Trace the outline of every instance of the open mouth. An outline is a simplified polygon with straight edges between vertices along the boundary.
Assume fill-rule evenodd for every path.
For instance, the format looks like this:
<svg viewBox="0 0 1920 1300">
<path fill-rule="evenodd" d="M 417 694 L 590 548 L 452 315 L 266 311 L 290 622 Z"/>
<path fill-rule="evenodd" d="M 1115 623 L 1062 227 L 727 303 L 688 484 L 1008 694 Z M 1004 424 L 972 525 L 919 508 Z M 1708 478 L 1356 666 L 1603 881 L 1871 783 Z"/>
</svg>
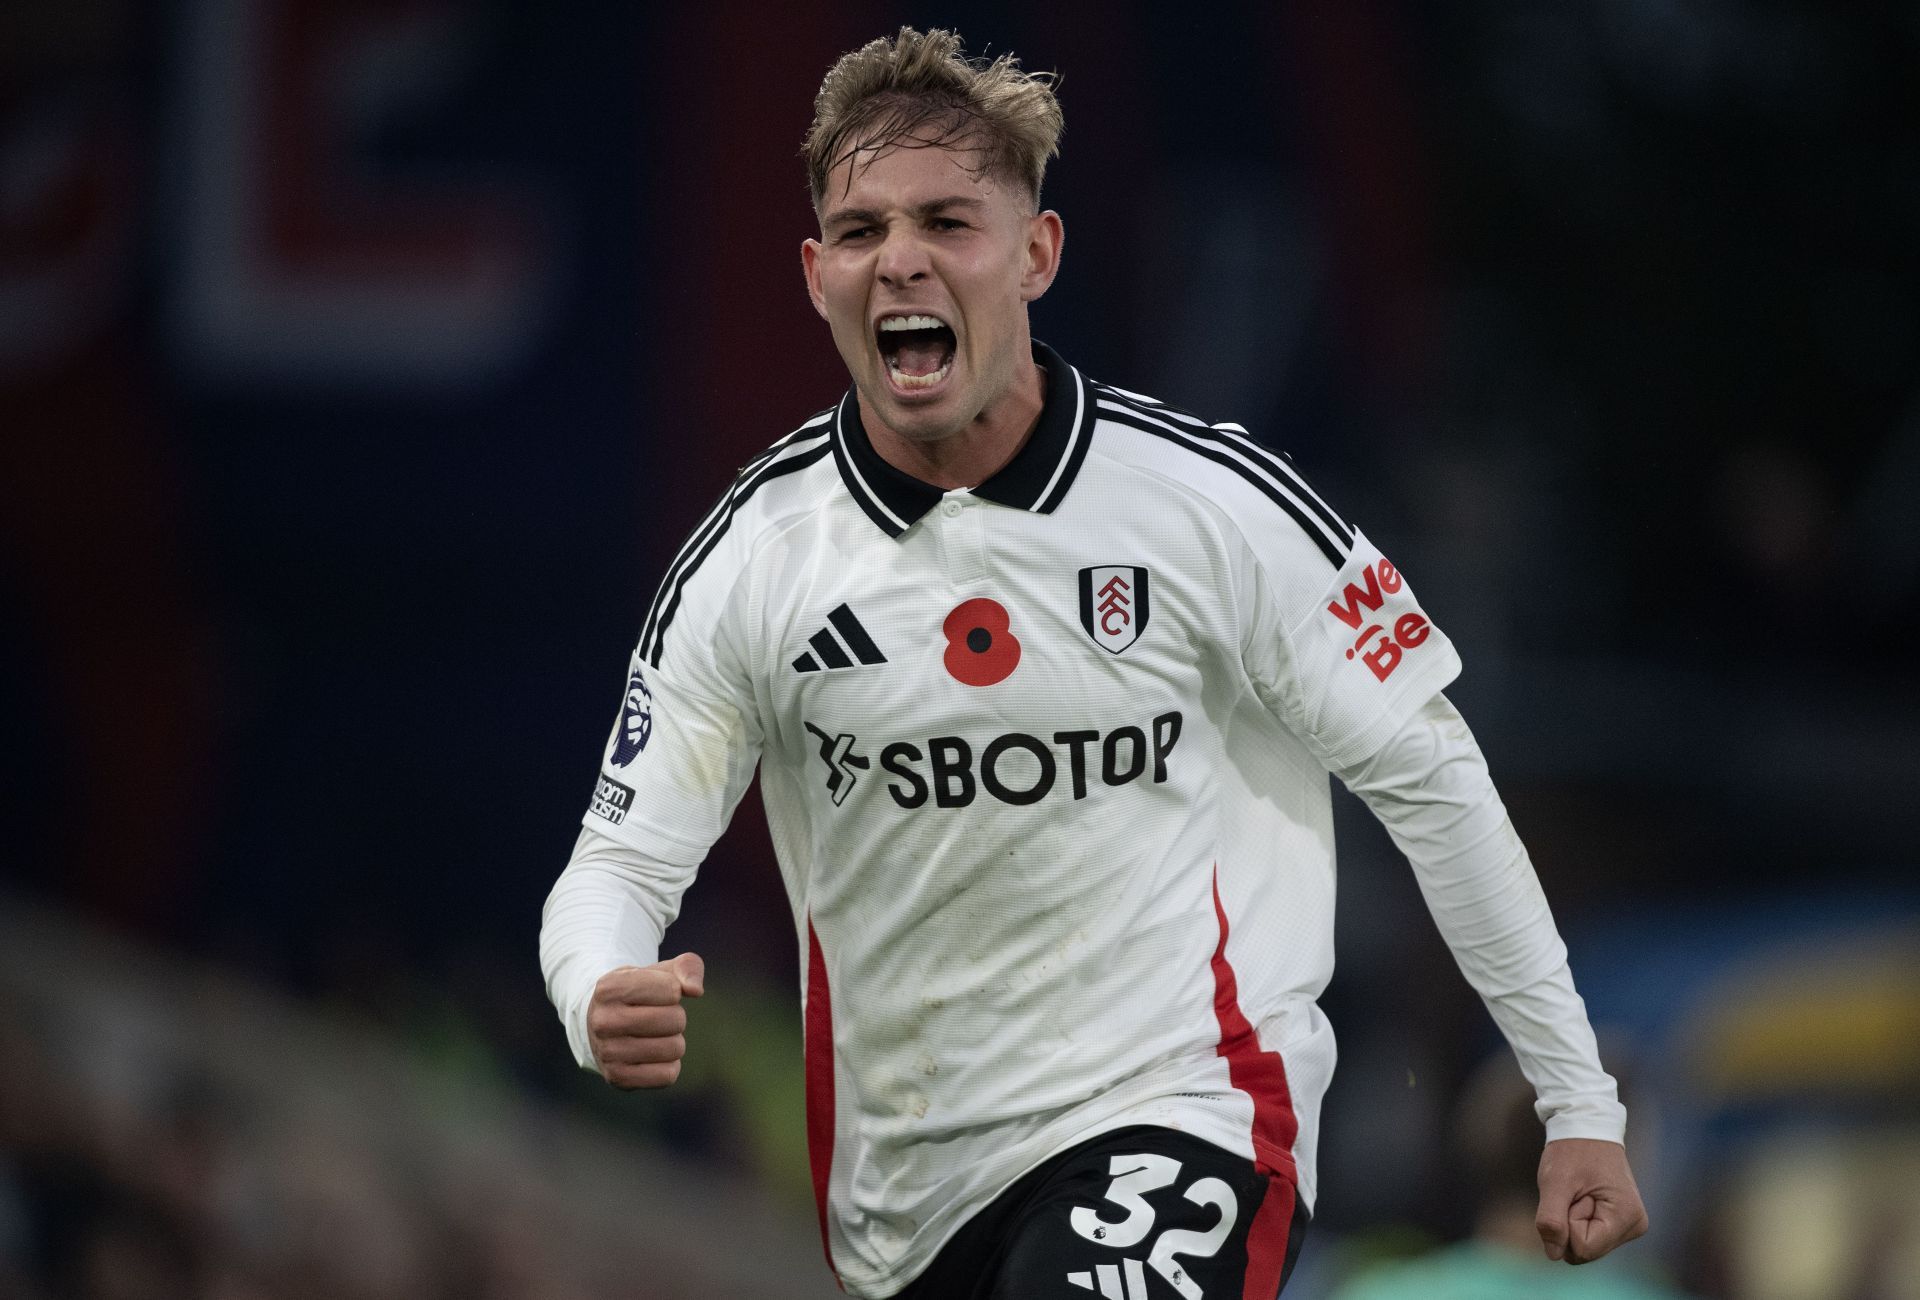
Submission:
<svg viewBox="0 0 1920 1300">
<path fill-rule="evenodd" d="M 935 388 L 950 372 L 957 346 L 956 334 L 944 321 L 930 314 L 884 316 L 877 324 L 876 339 L 882 359 L 896 388 L 907 393 Z"/>
</svg>

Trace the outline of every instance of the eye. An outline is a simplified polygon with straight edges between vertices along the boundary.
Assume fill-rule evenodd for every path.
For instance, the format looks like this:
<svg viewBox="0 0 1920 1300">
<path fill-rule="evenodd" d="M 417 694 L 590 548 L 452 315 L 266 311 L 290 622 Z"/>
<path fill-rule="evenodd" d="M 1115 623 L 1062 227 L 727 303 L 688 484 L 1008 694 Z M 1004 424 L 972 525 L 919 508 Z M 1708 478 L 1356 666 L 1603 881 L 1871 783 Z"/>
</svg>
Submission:
<svg viewBox="0 0 1920 1300">
<path fill-rule="evenodd" d="M 875 227 L 869 225 L 843 230 L 836 238 L 836 242 L 848 242 L 863 239 L 875 233 Z"/>
<path fill-rule="evenodd" d="M 935 217 L 930 224 L 937 230 L 944 231 L 952 231 L 966 228 L 966 223 L 961 220 L 949 217 Z"/>
</svg>

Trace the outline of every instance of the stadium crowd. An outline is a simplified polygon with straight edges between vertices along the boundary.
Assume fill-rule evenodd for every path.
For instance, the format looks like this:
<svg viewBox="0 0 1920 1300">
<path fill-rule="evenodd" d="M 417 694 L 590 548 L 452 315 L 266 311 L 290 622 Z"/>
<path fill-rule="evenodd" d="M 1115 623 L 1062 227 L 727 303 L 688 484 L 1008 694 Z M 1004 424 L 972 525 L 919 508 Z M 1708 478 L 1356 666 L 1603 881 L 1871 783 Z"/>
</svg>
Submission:
<svg viewBox="0 0 1920 1300">
<path fill-rule="evenodd" d="M 214 968 L 160 955 L 12 903 L 0 920 L 0 1300 L 571 1300 L 578 1296 L 721 1300 L 765 1294 L 769 1279 L 796 1300 L 833 1295 L 805 1204 L 766 1196 L 767 1170 L 715 1176 L 744 1124 L 723 1078 L 699 1083 L 712 1115 L 661 1142 L 624 1133 L 578 1107 L 555 1104 L 480 1055 L 462 1062 L 337 1001 L 303 1002 Z M 1448 1141 L 1481 1201 L 1456 1241 L 1444 1242 L 1414 1224 L 1385 1222 L 1317 1232 L 1288 1291 L 1288 1300 L 1389 1300 L 1471 1279 L 1490 1295 L 1576 1300 L 1915 1300 L 1920 1294 L 1920 1236 L 1909 1222 L 1920 1140 L 1896 1095 L 1853 1126 L 1836 1123 L 1708 1158 L 1720 1174 L 1667 1205 L 1664 1229 L 1637 1254 L 1579 1270 L 1546 1264 L 1529 1245 L 1530 1110 L 1510 1061 L 1497 1056 L 1454 1099 Z M 1899 1080 L 1912 1054 L 1878 1030 L 1882 1060 Z M 1638 1141 L 1662 1142 L 1658 1108 L 1648 1108 Z M 1913 1004 L 1885 1003 L 1896 1020 Z"/>
<path fill-rule="evenodd" d="M 80 939 L 43 916 L 0 930 L 0 1300 L 572 1300 L 591 1296 L 678 1300 L 759 1294 L 720 1238 L 728 1225 L 778 1249 L 783 1233 L 750 1191 L 679 1168 L 478 1072 L 427 1065 L 425 1052 L 337 1005 L 307 1008 L 215 972 Z M 636 1231 L 634 1205 L 657 1202 L 670 1177 L 674 1201 Z M 783 1293 L 806 1297 L 829 1278 L 812 1267 Z"/>
</svg>

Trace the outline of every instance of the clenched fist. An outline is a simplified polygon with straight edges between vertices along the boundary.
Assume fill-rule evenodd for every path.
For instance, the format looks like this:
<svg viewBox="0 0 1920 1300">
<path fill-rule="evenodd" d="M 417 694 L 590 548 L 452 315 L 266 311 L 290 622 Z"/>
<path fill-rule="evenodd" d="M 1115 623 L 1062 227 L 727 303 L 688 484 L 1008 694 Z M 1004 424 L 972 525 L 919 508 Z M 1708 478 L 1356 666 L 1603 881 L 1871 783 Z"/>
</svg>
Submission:
<svg viewBox="0 0 1920 1300">
<path fill-rule="evenodd" d="M 648 967 L 619 967 L 600 978 L 590 1000 L 587 1021 L 589 1043 L 600 1072 L 609 1083 L 624 1090 L 666 1087 L 678 1078 L 686 1048 L 684 1033 L 688 1020 L 681 999 L 703 995 L 704 962 L 697 954 L 686 953 Z"/>
<path fill-rule="evenodd" d="M 1535 1225 L 1548 1259 L 1577 1264 L 1593 1261 L 1647 1232 L 1649 1220 L 1622 1147 L 1619 1143 L 1582 1139 L 1563 1139 L 1546 1143 L 1538 1172 L 1540 1199 Z"/>
</svg>

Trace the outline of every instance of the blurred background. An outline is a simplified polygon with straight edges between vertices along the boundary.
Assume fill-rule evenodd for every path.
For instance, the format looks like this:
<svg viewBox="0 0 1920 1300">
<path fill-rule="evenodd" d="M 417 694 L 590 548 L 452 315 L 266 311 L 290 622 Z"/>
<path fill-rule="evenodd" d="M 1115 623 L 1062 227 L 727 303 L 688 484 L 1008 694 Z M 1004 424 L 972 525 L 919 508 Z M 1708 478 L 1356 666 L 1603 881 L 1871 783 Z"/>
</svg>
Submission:
<svg viewBox="0 0 1920 1300">
<path fill-rule="evenodd" d="M 1907 1300 L 1920 1295 L 1920 685 L 1920 8 L 1807 0 L 1383 0 L 1274 4 L 554 5 L 522 0 L 10 0 L 0 18 L 0 1297 L 91 1300 L 830 1295 L 805 1176 L 795 938 L 755 796 L 712 855 L 668 944 L 708 958 L 686 1079 L 668 1095 L 621 1096 L 573 1067 L 536 967 L 538 909 L 572 842 L 643 612 L 672 550 L 743 461 L 843 390 L 846 375 L 803 295 L 796 246 L 813 228 L 798 150 L 820 75 L 837 54 L 910 21 L 1062 73 L 1067 132 L 1045 196 L 1069 228 L 1064 269 L 1034 329 L 1089 373 L 1255 429 L 1402 564 L 1468 664 L 1452 693 L 1474 725 L 1554 903 L 1610 1064 L 1622 1075 L 1653 1235 L 1594 1270 L 1535 1272 L 1507 1247 L 1538 1148 L 1489 1022 L 1434 933 L 1403 861 L 1343 791 L 1339 970 L 1324 1000 L 1343 1048 L 1325 1119 L 1320 1210 L 1288 1297 L 1437 1295 L 1453 1269 L 1490 1295 L 1688 1295 L 1719 1300 Z"/>
</svg>

